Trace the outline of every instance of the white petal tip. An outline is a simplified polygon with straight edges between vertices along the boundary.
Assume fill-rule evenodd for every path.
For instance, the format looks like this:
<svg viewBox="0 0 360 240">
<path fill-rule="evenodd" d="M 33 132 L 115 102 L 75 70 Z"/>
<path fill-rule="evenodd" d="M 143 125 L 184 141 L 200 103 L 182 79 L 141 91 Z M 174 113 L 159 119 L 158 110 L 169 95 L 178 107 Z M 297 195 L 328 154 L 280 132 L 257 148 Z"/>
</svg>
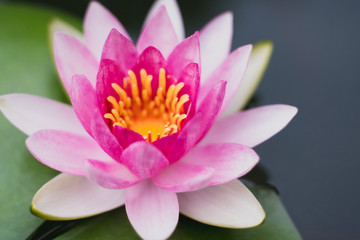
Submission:
<svg viewBox="0 0 360 240">
<path fill-rule="evenodd" d="M 178 194 L 180 208 L 180 212 L 186 216 L 203 223 L 215 226 L 238 229 L 254 227 L 262 223 L 265 217 L 265 213 L 261 205 L 250 191 L 238 180 L 234 180 L 224 184 L 212 186 L 199 191 L 180 194 Z"/>
<path fill-rule="evenodd" d="M 116 208 L 124 204 L 125 196 L 125 191 L 121 190 L 111 190 L 103 188 L 90 182 L 84 177 L 76 176 L 62 173 L 57 176 L 40 188 L 33 198 L 30 209 L 33 214 L 39 217 L 49 220 L 72 220 L 94 216 Z"/>
<path fill-rule="evenodd" d="M 52 41 L 53 38 L 55 33 L 57 32 L 61 32 L 71 36 L 77 39 L 82 42 L 83 42 L 83 38 L 82 34 L 78 29 L 66 22 L 58 18 L 54 18 L 49 24 L 49 28 L 48 26 L 49 32 L 49 36 Z"/>
</svg>

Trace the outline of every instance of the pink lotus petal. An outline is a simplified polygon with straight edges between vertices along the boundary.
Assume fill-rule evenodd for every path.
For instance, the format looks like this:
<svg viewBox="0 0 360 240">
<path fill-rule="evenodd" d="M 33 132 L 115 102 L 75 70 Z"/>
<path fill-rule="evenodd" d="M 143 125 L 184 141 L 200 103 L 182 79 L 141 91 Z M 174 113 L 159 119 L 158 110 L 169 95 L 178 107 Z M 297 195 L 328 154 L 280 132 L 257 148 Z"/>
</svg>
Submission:
<svg viewBox="0 0 360 240">
<path fill-rule="evenodd" d="M 109 128 L 105 123 L 103 118 L 101 117 L 100 112 L 94 112 L 94 114 L 91 120 L 90 119 L 91 125 L 91 131 L 95 140 L 101 147 L 105 152 L 115 160 L 120 162 L 121 161 L 121 157 L 123 150 L 122 146 L 120 144 L 112 133 Z"/>
<path fill-rule="evenodd" d="M 123 78 L 127 76 L 127 70 L 122 69 L 118 63 L 113 60 L 109 59 L 101 59 L 100 65 L 97 77 L 96 90 L 97 100 L 102 114 L 109 113 L 112 108 L 111 104 L 108 102 L 107 97 L 112 96 L 119 96 L 113 88 L 111 84 L 115 83 L 119 85 L 119 86 L 123 86 Z"/>
<path fill-rule="evenodd" d="M 233 32 L 233 16 L 231 12 L 226 12 L 216 17 L 200 30 L 200 36 L 199 36 L 201 48 L 199 49 L 201 50 L 202 72 L 201 72 L 203 83 L 210 75 L 226 58 L 230 52 Z M 222 78 L 220 80 L 228 80 Z"/>
<path fill-rule="evenodd" d="M 125 149 L 123 153 L 121 162 L 128 167 L 130 171 L 141 179 L 150 177 L 156 174 L 165 167 L 169 164 L 169 163 L 165 156 L 155 147 L 148 143 L 144 141 L 139 141 L 130 145 L 129 147 Z"/>
<path fill-rule="evenodd" d="M 181 73 L 178 82 L 182 82 L 185 84 L 183 88 L 179 93 L 179 97 L 183 94 L 188 94 L 190 98 L 191 103 L 191 107 L 194 109 L 196 108 L 196 104 L 198 89 L 199 89 L 200 77 L 199 66 L 195 63 L 191 63 L 185 67 Z"/>
<path fill-rule="evenodd" d="M 179 40 L 185 39 L 185 35 L 184 26 L 180 10 L 176 0 L 156 0 L 150 9 L 148 15 L 147 13 L 146 19 L 144 23 L 144 27 L 150 19 L 156 14 L 160 7 L 164 5 L 165 6 L 175 31 L 177 35 Z"/>
<path fill-rule="evenodd" d="M 31 135 L 26 141 L 27 147 L 34 157 L 44 164 L 59 171 L 76 175 L 85 175 L 84 168 L 86 159 L 90 158 L 107 159 L 109 158 L 97 144 L 93 139 L 75 134 L 57 130 L 41 130 Z"/>
<path fill-rule="evenodd" d="M 143 137 L 139 134 L 129 129 L 121 127 L 117 125 L 113 128 L 113 133 L 117 140 L 124 149 L 126 148 L 133 143 L 139 141 L 145 141 Z"/>
<path fill-rule="evenodd" d="M 72 90 L 70 95 L 73 106 L 76 113 L 80 121 L 88 133 L 93 137 L 106 153 L 107 153 L 114 159 L 119 161 L 121 157 L 122 150 L 123 150 L 121 146 L 114 136 L 105 122 L 102 114 L 100 111 L 95 91 L 86 78 L 86 77 L 79 75 L 75 75 L 73 79 L 72 86 Z"/>
<path fill-rule="evenodd" d="M 205 144 L 219 142 L 230 142 L 242 144 L 250 147 L 254 147 L 270 138 L 285 127 L 295 115 L 297 112 L 297 108 L 292 106 L 278 104 L 280 105 L 269 105 L 248 110 L 217 121 L 202 141 L 201 144 Z"/>
<path fill-rule="evenodd" d="M 152 178 L 153 182 L 159 187 L 169 191 L 176 192 L 184 192 L 195 191 L 208 186 L 211 180 L 214 173 L 214 169 L 213 168 L 197 165 L 188 164 L 181 162 L 177 162 L 164 169 L 157 175 Z"/>
<path fill-rule="evenodd" d="M 162 189 L 156 186 L 149 180 L 146 180 L 126 190 L 126 195 L 125 206 L 128 217 L 132 225 L 141 238 L 146 239 L 167 239 L 174 230 L 177 224 L 179 215 L 179 207 L 176 194 Z"/>
<path fill-rule="evenodd" d="M 177 132 L 176 134 L 172 134 L 159 139 L 153 142 L 152 141 L 152 145 L 156 147 L 166 156 L 167 156 L 172 146 L 176 140 L 178 136 Z"/>
<path fill-rule="evenodd" d="M 202 118 L 201 114 L 197 114 L 199 115 L 195 115 L 192 119 L 187 122 L 183 128 L 179 133 L 176 139 L 173 143 L 168 152 L 167 157 L 170 163 L 173 163 L 177 161 L 183 156 L 198 142 L 199 138 L 202 134 L 201 127 Z"/>
<path fill-rule="evenodd" d="M 30 135 L 39 130 L 44 129 L 62 130 L 85 136 L 88 136 L 76 116 L 72 107 L 68 105 L 45 98 L 37 96 L 25 94 L 9 94 L 7 95 L 0 96 L 0 109 L 9 121 L 26 134 Z"/>
<path fill-rule="evenodd" d="M 114 189 L 120 189 L 129 187 L 139 182 L 140 179 L 134 175 L 123 165 L 115 161 L 106 161 L 108 162 L 93 160 L 88 160 L 86 166 L 86 176 L 91 180 L 101 186 L 105 188 Z"/>
<path fill-rule="evenodd" d="M 197 63 L 200 69 L 200 54 L 199 33 L 197 32 L 196 31 L 193 35 L 187 38 L 177 45 L 173 51 L 172 51 L 167 60 L 168 64 L 168 69 L 170 73 L 171 74 L 176 78 L 178 79 L 182 70 L 190 63 Z"/>
<path fill-rule="evenodd" d="M 264 74 L 270 61 L 273 49 L 273 43 L 268 40 L 264 40 L 253 45 L 253 48 L 251 54 L 245 74 L 242 79 L 239 87 L 231 99 L 227 106 L 221 114 L 220 118 L 226 117 L 237 113 L 244 108 L 253 95 L 261 81 Z"/>
<path fill-rule="evenodd" d="M 219 81 L 214 87 L 210 89 L 206 96 L 200 104 L 198 106 L 196 115 L 197 114 L 201 114 L 202 119 L 201 126 L 201 131 L 200 129 L 201 134 L 198 140 L 199 140 L 206 134 L 213 124 L 220 112 L 225 96 L 225 86 L 227 89 L 227 82 L 223 81 Z"/>
<path fill-rule="evenodd" d="M 258 155 L 250 148 L 239 144 L 231 143 L 216 143 L 203 146 L 198 146 L 194 148 L 178 162 L 175 164 L 181 163 L 185 163 L 203 166 L 208 167 L 215 169 L 214 173 L 211 180 L 210 185 L 215 185 L 225 183 L 240 177 L 244 175 L 248 172 L 258 163 L 259 159 Z"/>
<path fill-rule="evenodd" d="M 54 54 L 56 66 L 61 80 L 64 86 L 68 93 L 70 92 L 70 88 L 73 75 L 78 74 L 82 74 L 86 76 L 89 80 L 93 86 L 95 86 L 96 80 L 96 76 L 98 67 L 98 63 L 88 48 L 76 39 L 63 33 L 58 32 L 54 34 Z"/>
<path fill-rule="evenodd" d="M 71 101 L 75 112 L 78 118 L 85 129 L 92 136 L 91 127 L 91 119 L 93 118 L 94 112 L 98 111 L 98 105 L 96 96 L 94 88 L 88 80 L 84 75 L 74 75 L 73 78 L 70 95 Z"/>
<path fill-rule="evenodd" d="M 241 47 L 236 50 L 229 55 L 226 59 L 211 75 L 206 81 L 204 85 L 200 88 L 199 97 L 199 101 L 203 100 L 209 88 L 212 88 L 219 79 L 227 81 L 227 88 L 226 93 L 221 110 L 222 111 L 225 109 L 234 94 L 237 90 L 241 82 L 241 80 L 245 72 L 250 55 L 252 47 L 250 44 L 245 46 Z"/>
<path fill-rule="evenodd" d="M 265 215 L 264 211 L 259 203 L 250 191 L 238 180 L 234 180 L 228 183 L 215 186 L 211 186 L 198 191 L 178 194 L 180 208 L 180 212 L 191 218 L 206 224 L 223 227 L 232 228 L 246 228 L 253 227 L 260 224 L 264 219 Z"/>
<path fill-rule="evenodd" d="M 84 24 L 83 29 L 84 27 L 84 32 L 85 40 L 86 44 L 91 51 L 95 58 L 99 61 L 105 41 L 107 37 L 110 32 L 110 30 L 114 28 L 127 38 L 131 39 L 125 29 L 113 14 L 99 3 L 95 1 L 91 1 L 89 5 L 85 15 Z"/>
<path fill-rule="evenodd" d="M 148 75 L 152 75 L 153 77 L 153 81 L 152 79 L 151 84 L 153 92 L 156 92 L 158 88 L 158 80 L 159 72 L 160 68 L 164 68 L 166 71 L 167 67 L 167 64 L 165 59 L 160 51 L 154 47 L 148 47 L 138 56 L 137 63 L 133 69 L 134 73 L 136 74 L 140 73 L 140 69 L 145 69 Z M 138 79 L 138 85 L 142 84 L 141 83 L 139 76 Z M 166 85 L 169 86 L 169 79 L 167 79 L 167 81 Z"/>
<path fill-rule="evenodd" d="M 120 66 L 123 71 L 126 72 L 134 66 L 136 62 L 136 58 L 138 54 L 136 48 L 131 41 L 115 29 L 112 29 L 110 33 L 105 42 L 103 49 L 101 59 L 111 59 L 117 62 Z"/>
<path fill-rule="evenodd" d="M 152 46 L 160 50 L 160 51 L 166 59 L 177 44 L 178 44 L 179 40 L 172 25 L 171 21 L 167 13 L 166 8 L 162 6 L 158 10 L 151 18 L 147 23 L 142 32 L 138 40 L 137 45 L 138 52 L 141 52 L 147 48 L 147 47 Z"/>
<path fill-rule="evenodd" d="M 48 220 L 68 220 L 88 217 L 102 213 L 116 208 L 124 204 L 125 200 L 125 190 L 114 190 L 101 187 L 91 182 L 86 178 L 62 173 L 57 176 L 45 184 L 35 195 L 32 201 L 31 210 L 35 215 Z"/>
</svg>

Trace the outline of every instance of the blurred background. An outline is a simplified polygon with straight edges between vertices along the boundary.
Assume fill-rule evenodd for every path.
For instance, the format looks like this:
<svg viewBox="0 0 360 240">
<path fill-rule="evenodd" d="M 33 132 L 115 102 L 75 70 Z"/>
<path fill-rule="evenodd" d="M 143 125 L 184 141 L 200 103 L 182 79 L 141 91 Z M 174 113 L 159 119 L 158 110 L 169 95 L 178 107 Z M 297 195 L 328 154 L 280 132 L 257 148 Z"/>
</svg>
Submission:
<svg viewBox="0 0 360 240">
<path fill-rule="evenodd" d="M 285 130 L 255 149 L 261 157 L 261 162 L 256 172 L 262 174 L 263 178 L 277 187 L 284 204 L 304 239 L 360 239 L 359 217 L 360 211 L 358 206 L 360 202 L 359 186 L 360 152 L 359 142 L 360 126 L 359 95 L 360 83 L 360 30 L 360 1 L 340 1 L 320 0 L 316 1 L 252 0 L 190 1 L 178 0 L 183 15 L 187 36 L 199 29 L 212 18 L 228 9 L 234 13 L 234 28 L 233 49 L 245 44 L 254 43 L 263 39 L 271 39 L 274 43 L 275 49 L 267 72 L 251 103 L 251 107 L 270 104 L 283 103 L 299 107 L 299 113 Z M 134 39 L 137 38 L 145 16 L 152 2 L 148 0 L 114 1 L 99 1 L 112 11 L 122 22 Z M 82 18 L 89 1 L 81 0 L 32 0 L 22 2 L 52 7 Z M 7 0 L 7 2 L 20 2 L 15 0 Z"/>
</svg>

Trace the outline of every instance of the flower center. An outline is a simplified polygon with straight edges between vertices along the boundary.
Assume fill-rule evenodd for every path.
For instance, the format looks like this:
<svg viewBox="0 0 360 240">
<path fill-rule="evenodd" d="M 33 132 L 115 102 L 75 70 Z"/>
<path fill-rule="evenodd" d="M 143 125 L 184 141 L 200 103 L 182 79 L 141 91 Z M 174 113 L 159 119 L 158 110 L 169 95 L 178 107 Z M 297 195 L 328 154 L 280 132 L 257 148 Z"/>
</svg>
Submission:
<svg viewBox="0 0 360 240">
<path fill-rule="evenodd" d="M 104 118 L 111 120 L 113 127 L 117 125 L 126 128 L 130 129 L 142 135 L 147 142 L 152 142 L 168 135 L 176 133 L 181 129 L 183 121 L 187 116 L 184 109 L 184 104 L 189 101 L 189 94 L 184 94 L 178 96 L 180 91 L 184 87 L 184 83 L 172 84 L 167 87 L 166 80 L 165 71 L 162 67 L 159 71 L 158 88 L 154 94 L 151 84 L 153 79 L 153 75 L 148 75 L 145 69 L 140 69 L 140 80 L 138 85 L 138 80 L 135 74 L 132 70 L 128 70 L 128 77 L 123 78 L 123 88 L 116 83 L 112 83 L 112 87 L 118 96 L 108 96 L 107 100 L 112 106 L 111 112 L 104 114 Z"/>
</svg>

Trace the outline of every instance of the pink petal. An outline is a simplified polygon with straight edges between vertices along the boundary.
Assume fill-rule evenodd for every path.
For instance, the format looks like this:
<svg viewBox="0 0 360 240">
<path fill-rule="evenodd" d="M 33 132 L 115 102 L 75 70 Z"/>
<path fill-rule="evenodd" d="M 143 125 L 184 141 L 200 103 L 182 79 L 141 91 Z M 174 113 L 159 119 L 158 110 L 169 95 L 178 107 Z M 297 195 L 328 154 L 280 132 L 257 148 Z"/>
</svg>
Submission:
<svg viewBox="0 0 360 240">
<path fill-rule="evenodd" d="M 31 135 L 26 141 L 26 145 L 35 158 L 44 164 L 59 171 L 76 175 L 85 175 L 84 168 L 86 159 L 91 158 L 107 159 L 109 158 L 96 143 L 93 139 L 75 134 L 57 130 L 41 130 Z"/>
<path fill-rule="evenodd" d="M 89 5 L 85 15 L 84 22 L 84 32 L 85 40 L 86 44 L 92 53 L 96 58 L 99 61 L 105 41 L 110 32 L 110 30 L 114 28 L 127 38 L 131 39 L 125 29 L 112 13 L 101 5 L 101 4 L 95 1 L 91 1 Z"/>
<path fill-rule="evenodd" d="M 265 215 L 264 211 L 259 203 L 250 191 L 238 180 L 234 180 L 225 184 L 207 187 L 207 188 L 197 191 L 178 194 L 180 209 L 181 213 L 193 219 L 209 225 L 231 228 L 246 228 L 253 227 L 260 224 L 264 219 Z"/>
<path fill-rule="evenodd" d="M 79 75 L 75 75 L 73 81 L 72 86 L 72 90 L 70 95 L 73 106 L 76 113 L 80 121 L 86 130 L 97 142 L 105 152 L 109 154 L 112 158 L 116 160 L 120 160 L 122 151 L 122 147 L 117 141 L 106 124 L 100 111 L 99 108 L 96 96 L 95 91 L 86 78 L 86 77 Z"/>
<path fill-rule="evenodd" d="M 153 182 L 159 187 L 169 191 L 176 192 L 186 192 L 198 190 L 207 186 L 208 186 L 211 180 L 214 173 L 214 169 L 213 168 L 197 165 L 188 164 L 180 162 L 177 162 L 164 169 L 157 175 L 152 178 Z"/>
<path fill-rule="evenodd" d="M 96 96 L 94 88 L 88 80 L 84 75 L 74 75 L 73 78 L 70 95 L 71 101 L 75 112 L 78 118 L 85 129 L 92 136 L 91 127 L 91 119 L 93 118 L 94 112 L 98 112 L 98 105 Z"/>
<path fill-rule="evenodd" d="M 200 54 L 199 33 L 195 32 L 192 36 L 188 37 L 175 47 L 176 48 L 172 51 L 167 60 L 168 64 L 168 69 L 170 73 L 171 74 L 176 78 L 178 79 L 182 70 L 189 64 L 192 63 L 196 63 L 200 68 Z"/>
<path fill-rule="evenodd" d="M 231 100 L 228 105 L 221 114 L 221 118 L 237 113 L 244 108 L 258 87 L 270 61 L 273 49 L 273 43 L 268 40 L 264 40 L 253 45 L 253 47 L 247 68 L 239 87 L 233 96 Z"/>
<path fill-rule="evenodd" d="M 195 115 L 192 119 L 187 122 L 183 128 L 179 133 L 176 139 L 173 143 L 167 155 L 167 157 L 170 163 L 173 163 L 177 161 L 183 156 L 198 142 L 200 134 L 201 135 L 202 135 L 201 126 L 202 121 L 201 118 L 202 118 L 201 114 L 197 114 L 199 115 Z"/>
<path fill-rule="evenodd" d="M 41 187 L 39 191 L 35 195 L 32 201 L 31 208 L 32 213 L 42 218 L 49 220 L 69 220 L 93 216 L 116 208 L 124 204 L 125 200 L 125 190 L 113 190 L 104 188 L 90 182 L 87 178 L 83 177 L 65 174 L 60 174 Z"/>
<path fill-rule="evenodd" d="M 165 239 L 169 237 L 174 230 L 177 224 L 179 215 L 179 208 L 176 193 L 170 192 L 157 187 L 149 179 L 142 182 L 126 190 L 126 195 L 125 206 L 128 217 L 132 225 L 141 238 L 146 239 Z"/>
<path fill-rule="evenodd" d="M 72 107 L 68 105 L 45 98 L 37 96 L 25 94 L 9 94 L 7 95 L 0 96 L 0 109 L 1 111 L 9 121 L 26 134 L 30 135 L 39 130 L 44 129 L 64 130 L 69 132 L 86 136 L 87 134 L 77 118 Z"/>
<path fill-rule="evenodd" d="M 114 189 L 120 189 L 129 187 L 137 183 L 140 179 L 134 175 L 123 165 L 115 161 L 106 161 L 108 162 L 93 160 L 88 160 L 86 166 L 86 176 L 91 180 L 101 186 L 105 188 Z"/>
<path fill-rule="evenodd" d="M 54 36 L 54 53 L 55 61 L 60 78 L 67 92 L 70 92 L 70 88 L 73 75 L 78 74 L 82 74 L 86 76 L 90 81 L 93 87 L 95 86 L 98 63 L 90 51 L 80 42 L 76 39 L 63 33 L 57 32 Z"/>
<path fill-rule="evenodd" d="M 165 137 L 159 139 L 153 142 L 152 141 L 152 145 L 156 147 L 166 156 L 167 156 L 172 146 L 176 140 L 178 136 L 178 134 L 172 134 Z"/>
<path fill-rule="evenodd" d="M 227 89 L 227 82 L 223 81 L 219 81 L 214 87 L 210 89 L 206 96 L 203 100 L 198 106 L 197 110 L 197 114 L 201 114 L 202 118 L 201 127 L 201 135 L 199 136 L 199 140 L 204 136 L 211 127 L 215 121 L 220 112 L 225 96 L 225 86 Z"/>
<path fill-rule="evenodd" d="M 226 82 L 220 80 L 217 85 L 212 89 L 210 91 L 207 96 L 205 101 L 201 104 L 193 118 L 189 121 L 188 121 L 180 132 L 176 140 L 173 144 L 167 156 L 170 163 L 176 162 L 190 150 L 195 144 L 199 142 L 204 135 L 205 135 L 212 125 L 216 118 L 219 113 L 221 106 L 225 93 L 225 88 Z"/>
<path fill-rule="evenodd" d="M 201 48 L 202 74 L 202 79 L 204 80 L 225 60 L 229 53 L 231 48 L 231 44 L 233 32 L 233 16 L 231 12 L 225 12 L 212 20 L 205 26 L 200 30 L 200 36 L 199 36 Z M 227 80 L 222 78 L 221 78 L 221 80 Z"/>
<path fill-rule="evenodd" d="M 240 177 L 244 175 L 248 172 L 258 163 L 259 159 L 258 155 L 250 148 L 239 144 L 231 143 L 217 143 L 203 146 L 198 146 L 194 148 L 178 162 L 175 164 L 181 163 L 185 163 L 208 167 L 215 169 L 215 171 L 212 177 L 210 184 L 215 185 L 224 183 Z"/>
<path fill-rule="evenodd" d="M 191 63 L 185 67 L 181 73 L 178 82 L 182 82 L 185 84 L 183 88 L 179 93 L 179 97 L 183 94 L 188 94 L 190 98 L 191 106 L 191 107 L 195 109 L 196 107 L 197 93 L 198 93 L 200 78 L 199 66 L 195 63 Z"/>
<path fill-rule="evenodd" d="M 150 177 L 156 174 L 161 170 L 168 165 L 168 161 L 164 155 L 155 147 L 148 143 L 144 141 L 139 141 L 132 144 L 124 150 L 122 157 L 122 163 L 128 167 L 130 171 L 141 179 Z"/>
<path fill-rule="evenodd" d="M 113 60 L 109 59 L 101 59 L 100 65 L 97 77 L 96 90 L 97 100 L 102 114 L 108 113 L 112 110 L 112 105 L 108 102 L 107 97 L 111 96 L 116 97 L 118 95 L 111 85 L 116 82 L 119 86 L 123 86 L 123 80 L 127 75 L 126 70 L 122 69 L 118 63 Z M 109 122 L 110 124 L 110 119 Z"/>
<path fill-rule="evenodd" d="M 133 143 L 139 141 L 145 141 L 143 137 L 139 134 L 129 129 L 121 127 L 117 125 L 113 128 L 113 133 L 117 140 L 124 149 L 126 148 Z"/>
<path fill-rule="evenodd" d="M 245 111 L 238 114 L 227 117 L 216 122 L 200 144 L 206 144 L 216 142 L 230 142 L 242 144 L 250 147 L 254 147 L 270 138 L 285 127 L 295 115 L 297 112 L 297 108 L 292 106 L 284 105 L 271 105 L 260 107 Z"/>
<path fill-rule="evenodd" d="M 160 67 L 161 68 L 167 69 L 167 65 L 166 61 L 161 52 L 157 49 L 153 47 L 148 47 L 138 56 L 137 63 L 133 70 L 135 74 L 139 74 L 141 70 L 141 69 L 145 69 L 148 75 L 152 75 L 153 76 L 153 80 L 151 81 L 151 85 L 154 93 L 155 92 L 156 92 L 158 88 L 158 79 Z M 141 83 L 140 78 L 138 75 L 138 82 L 139 86 Z M 167 86 L 169 86 L 169 82 L 166 82 Z M 169 79 L 166 80 L 169 81 Z"/>
<path fill-rule="evenodd" d="M 137 45 L 138 52 L 141 52 L 147 48 L 147 47 L 152 46 L 160 50 L 160 51 L 166 59 L 179 41 L 166 10 L 166 8 L 162 6 L 151 18 L 147 23 L 142 32 L 138 40 Z"/>
<path fill-rule="evenodd" d="M 123 150 L 122 146 L 120 144 L 112 133 L 109 128 L 105 123 L 103 118 L 101 117 L 100 112 L 95 112 L 93 117 L 91 121 L 91 131 L 93 134 L 93 136 L 96 141 L 106 153 L 110 156 L 115 160 L 120 162 L 121 161 L 121 157 Z"/>
<path fill-rule="evenodd" d="M 123 71 L 126 72 L 134 66 L 136 62 L 136 58 L 138 54 L 136 48 L 131 41 L 115 29 L 112 29 L 110 33 L 105 42 L 102 53 L 102 59 L 111 59 L 117 62 L 120 66 Z"/>
<path fill-rule="evenodd" d="M 207 78 L 205 83 L 201 86 L 199 94 L 200 101 L 203 100 L 205 95 L 209 88 L 211 88 L 219 79 L 227 81 L 227 88 L 226 93 L 221 110 L 222 112 L 228 104 L 234 94 L 237 90 L 240 84 L 242 78 L 245 72 L 250 55 L 252 47 L 250 44 L 245 46 L 241 47 L 236 50 L 230 54 L 222 64 L 213 72 L 209 78 Z"/>
<path fill-rule="evenodd" d="M 184 26 L 180 10 L 176 0 L 156 0 L 150 9 L 148 15 L 147 13 L 146 19 L 144 23 L 145 26 L 149 20 L 156 14 L 160 7 L 164 5 L 165 6 L 170 19 L 176 33 L 179 39 L 181 40 L 185 38 L 185 35 Z"/>
</svg>

